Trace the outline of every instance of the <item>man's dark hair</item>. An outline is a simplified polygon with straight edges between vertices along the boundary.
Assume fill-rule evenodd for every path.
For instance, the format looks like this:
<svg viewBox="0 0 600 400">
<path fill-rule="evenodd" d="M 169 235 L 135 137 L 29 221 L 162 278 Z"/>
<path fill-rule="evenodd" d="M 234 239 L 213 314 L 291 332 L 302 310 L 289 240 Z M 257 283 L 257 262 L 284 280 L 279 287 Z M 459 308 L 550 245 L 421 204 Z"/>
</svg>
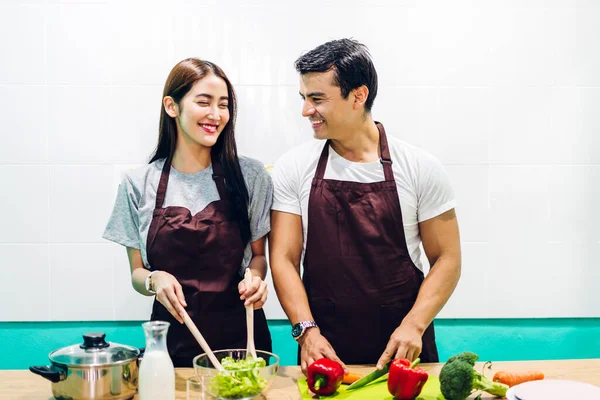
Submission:
<svg viewBox="0 0 600 400">
<path fill-rule="evenodd" d="M 326 72 L 330 70 L 334 70 L 336 75 L 334 83 L 340 87 L 342 97 L 347 98 L 351 90 L 364 85 L 368 88 L 369 92 L 368 97 L 365 103 L 365 111 L 370 112 L 374 101 L 377 94 L 378 82 L 377 74 L 367 47 L 355 40 L 349 39 L 340 39 L 327 42 L 306 53 L 297 59 L 294 64 L 297 71 L 302 75 L 313 72 Z"/>
</svg>

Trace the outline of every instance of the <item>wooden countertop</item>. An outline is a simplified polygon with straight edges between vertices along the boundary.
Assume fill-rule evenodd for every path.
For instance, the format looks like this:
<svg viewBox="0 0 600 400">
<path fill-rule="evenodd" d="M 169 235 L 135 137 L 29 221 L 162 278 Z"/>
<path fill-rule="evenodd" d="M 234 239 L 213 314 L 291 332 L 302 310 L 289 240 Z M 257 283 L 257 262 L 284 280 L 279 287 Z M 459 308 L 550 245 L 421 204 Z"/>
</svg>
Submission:
<svg viewBox="0 0 600 400">
<path fill-rule="evenodd" d="M 486 376 L 491 377 L 496 370 L 526 370 L 535 369 L 543 371 L 548 379 L 567 379 L 589 383 L 600 386 L 600 359 L 582 360 L 525 361 L 515 362 L 494 362 L 492 370 L 486 372 Z M 51 392 L 51 382 L 26 370 L 0 370 L 0 400 L 48 400 L 53 399 Z M 301 400 L 300 395 L 294 380 L 303 376 L 299 367 L 281 367 L 278 375 L 267 392 L 258 400 Z M 185 379 L 193 375 L 193 368 L 177 368 L 176 373 L 177 400 L 186 400 L 185 385 Z M 438 375 L 443 364 L 420 364 L 421 367 L 434 375 Z M 372 371 L 374 367 L 357 366 L 350 369 L 354 372 L 364 374 Z M 480 369 L 482 364 L 478 363 L 475 369 Z M 482 398 L 495 398 L 490 395 Z"/>
</svg>

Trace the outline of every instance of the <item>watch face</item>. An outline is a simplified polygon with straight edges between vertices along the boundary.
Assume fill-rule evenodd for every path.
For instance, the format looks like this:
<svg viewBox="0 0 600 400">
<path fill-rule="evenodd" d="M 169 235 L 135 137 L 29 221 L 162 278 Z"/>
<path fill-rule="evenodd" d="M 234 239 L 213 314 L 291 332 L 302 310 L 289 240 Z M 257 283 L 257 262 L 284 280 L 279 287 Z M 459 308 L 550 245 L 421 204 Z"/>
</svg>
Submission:
<svg viewBox="0 0 600 400">
<path fill-rule="evenodd" d="M 293 326 L 292 329 L 291 333 L 293 337 L 298 337 L 302 332 L 302 328 L 300 324 L 298 323 Z"/>
</svg>

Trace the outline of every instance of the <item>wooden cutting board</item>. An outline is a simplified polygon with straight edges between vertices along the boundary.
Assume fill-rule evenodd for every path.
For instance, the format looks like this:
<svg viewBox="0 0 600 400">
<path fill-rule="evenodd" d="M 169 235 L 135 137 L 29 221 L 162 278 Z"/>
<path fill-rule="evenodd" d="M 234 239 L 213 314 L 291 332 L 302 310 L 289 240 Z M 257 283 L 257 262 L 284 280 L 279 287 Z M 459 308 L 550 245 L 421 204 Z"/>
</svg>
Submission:
<svg viewBox="0 0 600 400">
<path fill-rule="evenodd" d="M 334 395 L 328 396 L 318 396 L 309 391 L 305 378 L 298 380 L 297 382 L 300 393 L 303 399 L 311 400 L 316 399 L 331 399 L 370 400 L 393 400 L 393 396 L 389 392 L 387 386 L 387 377 L 383 377 L 362 388 L 351 391 L 346 391 L 347 385 L 342 385 Z M 440 390 L 439 377 L 430 375 L 420 395 L 416 400 L 445 400 Z"/>
</svg>

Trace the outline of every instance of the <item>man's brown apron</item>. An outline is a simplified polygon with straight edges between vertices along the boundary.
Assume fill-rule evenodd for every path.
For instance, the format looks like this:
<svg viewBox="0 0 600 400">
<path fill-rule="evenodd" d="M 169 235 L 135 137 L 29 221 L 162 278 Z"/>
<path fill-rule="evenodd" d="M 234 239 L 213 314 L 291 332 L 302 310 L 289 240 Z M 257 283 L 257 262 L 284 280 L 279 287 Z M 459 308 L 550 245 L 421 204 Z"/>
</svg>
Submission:
<svg viewBox="0 0 600 400">
<path fill-rule="evenodd" d="M 330 343 L 342 361 L 349 364 L 375 364 L 384 351 L 390 337 L 413 306 L 424 278 L 423 274 L 412 261 L 407 247 L 397 187 L 393 174 L 391 159 L 384 127 L 377 122 L 380 138 L 380 151 L 385 180 L 381 182 L 363 183 L 324 179 L 329 151 L 329 141 L 324 145 L 312 183 L 308 206 L 308 227 L 303 278 L 312 313 L 323 335 Z M 422 352 L 420 357 L 423 362 L 438 362 L 433 323 L 424 332 Z"/>
<path fill-rule="evenodd" d="M 240 271 L 244 250 L 238 223 L 228 218 L 228 198 L 222 169 L 218 161 L 213 157 L 213 177 L 221 200 L 210 203 L 205 209 L 192 216 L 188 208 L 175 206 L 163 208 L 171 164 L 169 158 L 165 162 L 157 191 L 155 208 L 147 239 L 147 250 L 148 260 L 151 268 L 172 273 L 182 286 L 187 305 L 186 310 L 213 350 L 246 347 L 246 314 L 237 286 L 241 278 Z M 176 367 L 191 367 L 193 358 L 203 352 L 187 327 L 176 320 L 161 303 L 155 300 L 151 320 L 163 320 L 171 323 L 167 338 L 167 344 L 170 355 Z M 264 312 L 262 309 L 255 311 L 255 340 L 257 349 L 271 351 L 271 339 Z"/>
</svg>

